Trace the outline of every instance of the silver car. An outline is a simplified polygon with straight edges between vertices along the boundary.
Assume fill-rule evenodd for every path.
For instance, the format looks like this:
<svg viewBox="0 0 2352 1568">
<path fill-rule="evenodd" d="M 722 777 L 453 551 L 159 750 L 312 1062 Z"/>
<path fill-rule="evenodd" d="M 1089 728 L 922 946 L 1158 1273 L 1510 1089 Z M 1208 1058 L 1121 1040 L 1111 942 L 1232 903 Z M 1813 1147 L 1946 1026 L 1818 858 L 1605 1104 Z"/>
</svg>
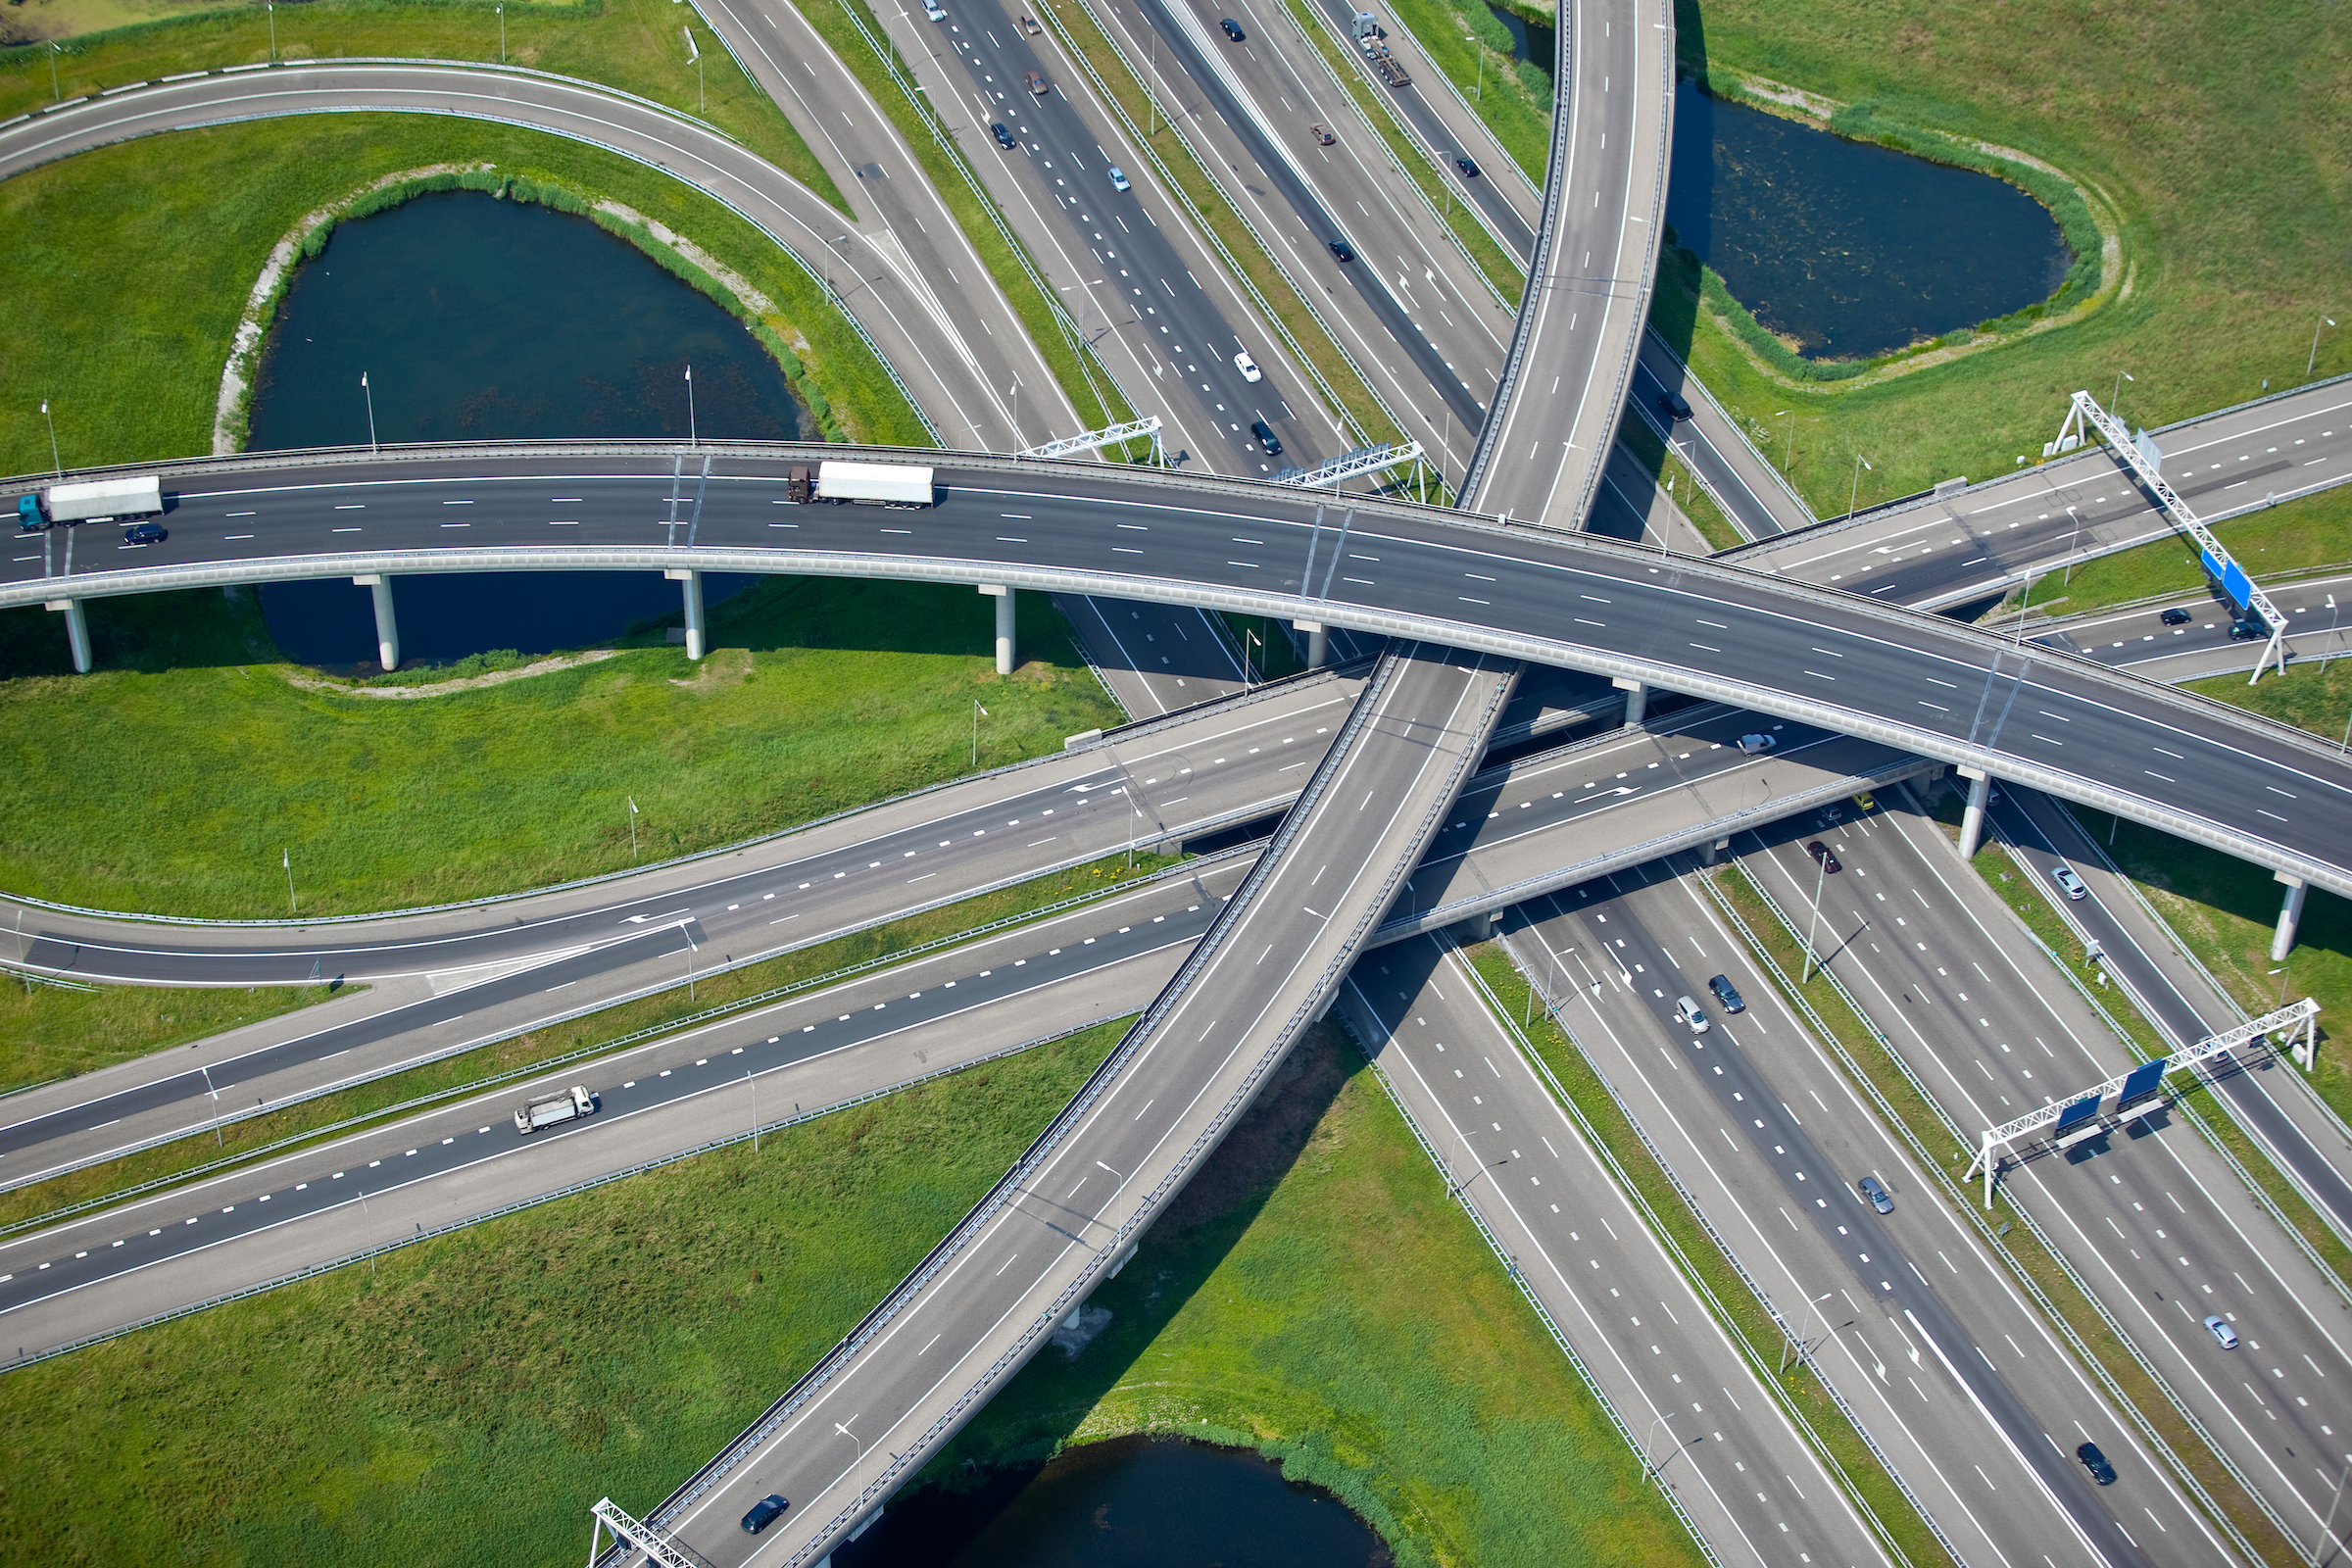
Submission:
<svg viewBox="0 0 2352 1568">
<path fill-rule="evenodd" d="M 2071 901 L 2079 901 L 2084 898 L 2087 892 L 2086 886 L 2071 867 L 2063 863 L 2052 865 L 2049 875 Z"/>
</svg>

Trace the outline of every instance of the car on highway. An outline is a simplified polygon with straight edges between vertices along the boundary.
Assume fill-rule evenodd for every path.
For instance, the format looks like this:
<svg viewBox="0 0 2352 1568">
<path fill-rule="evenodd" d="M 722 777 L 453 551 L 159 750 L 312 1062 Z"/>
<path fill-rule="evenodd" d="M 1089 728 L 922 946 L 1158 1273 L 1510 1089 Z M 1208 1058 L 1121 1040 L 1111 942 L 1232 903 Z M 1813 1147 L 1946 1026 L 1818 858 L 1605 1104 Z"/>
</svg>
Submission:
<svg viewBox="0 0 2352 1568">
<path fill-rule="evenodd" d="M 1687 421 L 1692 418 L 1693 413 L 1690 405 L 1679 395 L 1671 391 L 1660 392 L 1657 402 L 1660 409 L 1670 422 Z"/>
<path fill-rule="evenodd" d="M 1706 1032 L 1711 1026 L 1703 1011 L 1688 994 L 1677 997 L 1675 1004 L 1675 1012 L 1678 1018 L 1688 1026 L 1694 1035 Z"/>
<path fill-rule="evenodd" d="M 1131 189 L 1131 183 L 1121 169 L 1114 165 L 1107 168 L 1107 175 L 1114 190 L 1124 192 Z"/>
<path fill-rule="evenodd" d="M 1336 136 L 1325 125 L 1319 124 L 1310 124 L 1310 132 L 1320 146 L 1331 146 L 1336 144 Z"/>
<path fill-rule="evenodd" d="M 992 133 L 1000 146 L 1008 150 L 1016 148 L 1017 143 L 1012 134 L 1003 122 L 994 122 L 991 126 Z"/>
<path fill-rule="evenodd" d="M 1264 419 L 1253 420 L 1250 426 L 1251 432 L 1268 456 L 1279 456 L 1283 450 L 1282 444 L 1268 423 Z"/>
<path fill-rule="evenodd" d="M 1050 92 L 1049 83 L 1040 72 L 1033 70 L 1028 70 L 1023 73 L 1025 88 L 1035 96 L 1041 99 Z"/>
<path fill-rule="evenodd" d="M 160 544 L 168 538 L 168 532 L 162 525 L 149 521 L 129 525 L 123 529 L 123 540 L 126 545 Z"/>
<path fill-rule="evenodd" d="M 1821 840 L 1807 842 L 1805 849 L 1807 855 L 1820 863 L 1826 873 L 1835 874 L 1841 869 L 1840 862 Z"/>
<path fill-rule="evenodd" d="M 1246 39 L 1246 33 L 1233 19 L 1225 18 L 1220 20 L 1220 27 L 1232 41 L 1241 42 Z"/>
<path fill-rule="evenodd" d="M 2079 901 L 2086 897 L 2087 889 L 2078 874 L 2069 866 L 2063 863 L 2051 865 L 2049 875 L 2071 901 Z"/>
<path fill-rule="evenodd" d="M 1774 750 L 1777 745 L 1776 739 L 1771 734 L 1753 733 L 1739 736 L 1739 745 L 1743 754 L 1750 756 L 1760 755 Z"/>
<path fill-rule="evenodd" d="M 2078 1446 L 2076 1455 L 2099 1486 L 2113 1485 L 2117 1478 L 2114 1468 L 2094 1443 L 2085 1442 Z"/>
<path fill-rule="evenodd" d="M 1236 368 L 1243 375 L 1246 381 L 1253 383 L 1261 380 L 1262 372 L 1249 353 L 1245 350 L 1237 353 L 1233 356 L 1233 362 Z"/>
<path fill-rule="evenodd" d="M 2238 1337 L 2232 1326 L 2224 1318 L 2218 1315 L 2208 1315 L 2203 1320 L 2204 1325 L 2224 1349 L 2235 1349 L 2238 1345 Z"/>
<path fill-rule="evenodd" d="M 1343 264 L 1351 263 L 1355 258 L 1355 254 L 1351 246 L 1346 240 L 1333 240 L 1328 242 L 1328 248 L 1337 260 Z"/>
<path fill-rule="evenodd" d="M 1865 1176 L 1856 1183 L 1857 1189 L 1881 1215 L 1891 1213 L 1894 1207 L 1893 1200 L 1884 1184 L 1875 1176 Z"/>
<path fill-rule="evenodd" d="M 1852 797 L 1852 802 L 1858 810 L 1866 814 L 1876 808 L 1875 795 L 1870 792 L 1863 792 Z"/>
<path fill-rule="evenodd" d="M 2176 607 L 2164 610 L 2160 615 L 2160 623 L 2170 626 L 2178 626 L 2189 624 L 2194 617 L 2188 609 Z"/>
<path fill-rule="evenodd" d="M 1834 801 L 1825 805 L 1820 811 L 1821 820 L 1825 828 L 1837 825 L 1843 820 L 1843 803 Z"/>
<path fill-rule="evenodd" d="M 760 1499 L 741 1519 L 743 1531 L 756 1536 L 789 1508 L 788 1500 L 780 1494 L 770 1494 Z"/>
<path fill-rule="evenodd" d="M 1726 975 L 1719 974 L 1709 978 L 1708 987 L 1727 1013 L 1736 1015 L 1745 1010 L 1745 1004 L 1740 993 Z"/>
<path fill-rule="evenodd" d="M 2244 620 L 2233 620 L 2230 628 L 2229 635 L 2231 640 L 2249 640 L 2268 637 L 2268 627 L 2259 622 L 2252 622 Z"/>
<path fill-rule="evenodd" d="M 947 13 L 935 0 L 924 0 L 924 9 L 927 20 L 936 23 L 945 22 Z"/>
<path fill-rule="evenodd" d="M 1479 176 L 1481 171 L 1473 160 L 1465 156 L 1457 156 L 1454 161 L 1457 169 L 1465 178 Z"/>
</svg>

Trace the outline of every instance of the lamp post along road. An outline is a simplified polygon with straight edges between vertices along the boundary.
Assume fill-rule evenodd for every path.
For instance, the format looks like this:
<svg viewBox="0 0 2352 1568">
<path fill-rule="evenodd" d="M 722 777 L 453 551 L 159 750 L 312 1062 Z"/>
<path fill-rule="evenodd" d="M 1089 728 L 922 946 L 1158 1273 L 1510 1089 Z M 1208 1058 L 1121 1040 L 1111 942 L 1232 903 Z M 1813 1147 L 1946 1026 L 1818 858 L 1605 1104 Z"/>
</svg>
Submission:
<svg viewBox="0 0 2352 1568">
<path fill-rule="evenodd" d="M 1876 472 L 1861 454 L 1857 452 L 1852 483 L 1849 487 L 1849 505 L 1847 516 L 1852 516 L 1858 498 L 1858 474 L 1866 469 Z"/>
<path fill-rule="evenodd" d="M 2316 354 L 2322 327 L 2331 327 L 2337 324 L 2332 318 L 2322 317 L 2315 329 L 2310 352 L 2307 358 L 2306 380 L 2310 379 L 2316 364 Z"/>
<path fill-rule="evenodd" d="M 368 372 L 363 371 L 362 385 L 367 407 L 371 453 L 379 451 L 375 423 L 372 411 L 372 399 Z"/>
<path fill-rule="evenodd" d="M 690 424 L 690 445 L 699 447 L 699 434 L 696 423 L 691 367 L 690 363 L 685 368 L 684 378 L 689 409 Z"/>
<path fill-rule="evenodd" d="M 62 458 L 60 454 L 49 400 L 44 399 L 39 407 L 47 423 L 53 450 L 53 465 L 59 477 L 63 479 Z"/>
</svg>

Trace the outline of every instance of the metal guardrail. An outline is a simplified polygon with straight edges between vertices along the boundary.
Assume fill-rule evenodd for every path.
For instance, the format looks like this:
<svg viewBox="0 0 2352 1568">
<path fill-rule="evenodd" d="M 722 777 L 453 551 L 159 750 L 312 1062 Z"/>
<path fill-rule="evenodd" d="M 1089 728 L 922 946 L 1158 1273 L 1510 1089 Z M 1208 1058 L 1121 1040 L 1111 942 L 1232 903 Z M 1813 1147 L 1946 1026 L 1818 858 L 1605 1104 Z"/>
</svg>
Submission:
<svg viewBox="0 0 2352 1568">
<path fill-rule="evenodd" d="M 1740 934 L 1755 960 L 1774 977 L 1784 995 L 1802 1013 L 1823 1045 L 1837 1055 L 1850 1080 L 1873 1102 L 1883 1121 L 1904 1139 L 1920 1167 L 1933 1177 L 1954 1210 L 1967 1217 L 1982 1245 L 2000 1258 L 2106 1394 L 2223 1533 L 2229 1536 L 2250 1563 L 2261 1563 L 2263 1556 L 2114 1376 L 1984 1215 L 1972 1206 L 1941 1164 L 1935 1160 L 1909 1120 L 1899 1113 L 1713 881 L 1700 878 L 1719 910 Z M 2175 1410 L 2209 1452 L 2287 1541 L 2296 1539 L 2156 1369 L 2031 1213 L 2012 1195 L 2011 1211 Z M 1965 1147 L 1965 1136 L 1891 1043 L 1868 1021 L 1868 1015 L 1833 971 L 1818 970 L 1954 1141 Z M 1793 939 L 1797 928 L 1774 899 L 1751 879 L 1749 885 Z"/>
<path fill-rule="evenodd" d="M 1875 1535 L 1898 1563 L 1911 1568 L 1910 1558 L 1807 1416 L 1775 1376 L 1764 1376 L 1759 1351 L 1620 1160 L 1522 1029 L 1514 1023 L 1475 965 L 1462 965 L 1492 1014 L 1515 1042 L 1559 1104 L 1573 1117 L 1587 1142 L 1644 1219 L 1646 1226 L 1707 1306 L 1783 1411 L 1825 1463 Z M 1678 1174 L 1616 1087 L 1558 1011 L 1547 1009 L 1550 1018 L 1585 1061 L 1697 1225 L 1760 1305 L 1777 1321 L 1784 1321 L 1770 1297 Z M 1964 1558 L 1826 1370 L 1806 1349 L 1801 1355 L 1854 1432 L 1955 1563 L 1965 1565 Z M 1529 973 L 1506 937 L 1497 942 L 1524 979 Z M 1450 952 L 1455 945 L 1441 933 L 1438 940 Z"/>
</svg>

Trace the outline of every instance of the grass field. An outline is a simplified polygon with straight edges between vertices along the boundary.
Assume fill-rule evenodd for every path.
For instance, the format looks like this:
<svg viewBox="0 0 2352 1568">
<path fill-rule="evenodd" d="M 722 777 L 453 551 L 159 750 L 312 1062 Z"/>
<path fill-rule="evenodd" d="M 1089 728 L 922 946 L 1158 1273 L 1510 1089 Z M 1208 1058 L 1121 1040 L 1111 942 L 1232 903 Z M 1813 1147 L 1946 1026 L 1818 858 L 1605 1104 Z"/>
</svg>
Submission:
<svg viewBox="0 0 2352 1568">
<path fill-rule="evenodd" d="M 608 84 L 710 122 L 846 213 L 851 209 L 796 129 L 693 18 L 663 0 L 584 0 L 579 5 L 312 1 L 274 18 L 275 59 L 400 58 L 498 63 L 503 20 L 506 63 Z M 52 102 L 166 75 L 270 60 L 272 16 L 254 4 L 198 8 L 156 4 L 149 19 L 106 14 L 117 7 L 127 12 L 141 0 L 60 0 L 11 20 L 65 37 L 55 54 L 42 46 L 0 51 L 0 119 Z M 700 80 L 681 32 L 681 21 L 694 24 L 707 59 Z M 115 30 L 70 37 L 92 23 Z"/>
<path fill-rule="evenodd" d="M 2178 595 L 2183 604 L 2210 605 L 2206 579 L 2192 544 L 2176 535 L 2076 565 L 2068 581 L 2063 573 L 2037 578 L 2032 586 L 2032 604 L 2054 615 L 2069 615 L 2162 595 Z M 2222 523 L 2215 532 L 2259 579 L 2352 562 L 2352 486 L 2341 486 Z M 2018 598 L 2013 592 L 2003 606 L 2014 614 Z M 2299 618 L 2298 631 L 2311 623 Z M 2292 612 L 2297 600 L 2282 606 Z"/>
<path fill-rule="evenodd" d="M 0 383 L 51 401 L 64 464 L 78 466 L 210 452 L 220 375 L 248 294 L 270 250 L 304 215 L 389 172 L 446 163 L 480 162 L 623 202 L 693 240 L 778 304 L 780 335 L 805 342 L 806 385 L 822 393 L 853 439 L 928 444 L 928 437 L 880 364 L 808 277 L 755 227 L 691 187 L 613 154 L 519 129 L 436 116 L 337 115 L 228 125 L 106 147 L 0 181 L 0 223 L 14 238 L 4 275 L 22 328 L 0 339 Z M 47 430 L 32 402 L 0 425 L 0 471 L 42 471 L 52 463 Z"/>
<path fill-rule="evenodd" d="M 1022 595 L 1020 632 L 1031 662 L 1010 678 L 993 672 L 991 602 L 965 588 L 773 577 L 711 610 L 712 654 L 697 667 L 653 630 L 609 661 L 416 702 L 368 702 L 290 685 L 251 596 L 229 601 L 211 589 L 91 602 L 96 672 L 67 676 L 57 616 L 32 609 L 0 613 L 0 767 L 43 785 L 73 808 L 24 813 L 0 849 L 0 885 L 68 904 L 222 917 L 287 914 L 282 851 L 289 851 L 300 913 L 322 914 L 410 906 L 549 884 L 632 864 L 627 798 L 635 798 L 640 859 L 650 861 L 766 832 L 968 771 L 975 699 L 990 709 L 979 729 L 982 767 L 1059 749 L 1064 735 L 1121 721 L 1045 595 Z M 169 808 L 171 832 L 155 832 L 158 807 Z"/>
<path fill-rule="evenodd" d="M 288 1012 L 327 998 L 324 988 L 179 989 L 112 986 L 89 993 L 43 985 L 27 986 L 0 977 L 0 1093 L 93 1070 L 169 1047 Z"/>
<path fill-rule="evenodd" d="M 1325 1028 L 1298 1047 L 1279 1079 L 1143 1240 L 1139 1255 L 1091 1300 L 1115 1315 L 1077 1358 L 1045 1349 L 924 1472 L 932 1480 L 1042 1456 L 1064 1445 L 1137 1432 L 1184 1433 L 1279 1452 L 1293 1475 L 1333 1489 L 1384 1531 L 1403 1564 L 1665 1566 L 1698 1559 L 1627 1447 L 1469 1223 L 1360 1057 Z"/>
<path fill-rule="evenodd" d="M 377 1270 L 348 1269 L 10 1373 L 0 1449 L 0 1521 L 24 1561 L 374 1565 L 577 1564 L 587 1541 L 587 1505 L 605 1494 L 642 1513 L 734 1435 L 879 1298 L 983 1193 L 1119 1038 L 1117 1023 L 763 1139 L 760 1155 L 738 1146 L 392 1253 Z"/>
<path fill-rule="evenodd" d="M 1732 68 L 1868 108 L 1875 116 L 2025 151 L 2094 189 L 2121 219 L 2126 294 L 2083 321 L 1878 384 L 1826 390 L 1770 377 L 1709 318 L 1696 322 L 1681 289 L 1662 287 L 1656 318 L 1713 393 L 1737 414 L 1760 422 L 1797 400 L 1795 483 L 1821 514 L 1842 511 L 1853 453 L 1871 456 L 1880 499 L 1964 472 L 1981 479 L 2039 454 L 2077 387 L 2107 393 L 2121 370 L 2134 375 L 2122 400 L 2127 419 L 2149 427 L 2300 382 L 2318 318 L 2352 296 L 2352 263 L 2333 205 L 2312 195 L 2340 186 L 2352 105 L 2352 39 L 2328 0 L 2288 0 L 2255 9 L 2207 1 L 2124 17 L 2082 2 L 2040 14 L 2031 27 L 2005 10 L 1930 0 L 1683 0 L 1677 39 L 1686 71 Z M 2321 335 L 2318 375 L 2352 369 L 2352 342 L 2343 330 Z"/>
</svg>

